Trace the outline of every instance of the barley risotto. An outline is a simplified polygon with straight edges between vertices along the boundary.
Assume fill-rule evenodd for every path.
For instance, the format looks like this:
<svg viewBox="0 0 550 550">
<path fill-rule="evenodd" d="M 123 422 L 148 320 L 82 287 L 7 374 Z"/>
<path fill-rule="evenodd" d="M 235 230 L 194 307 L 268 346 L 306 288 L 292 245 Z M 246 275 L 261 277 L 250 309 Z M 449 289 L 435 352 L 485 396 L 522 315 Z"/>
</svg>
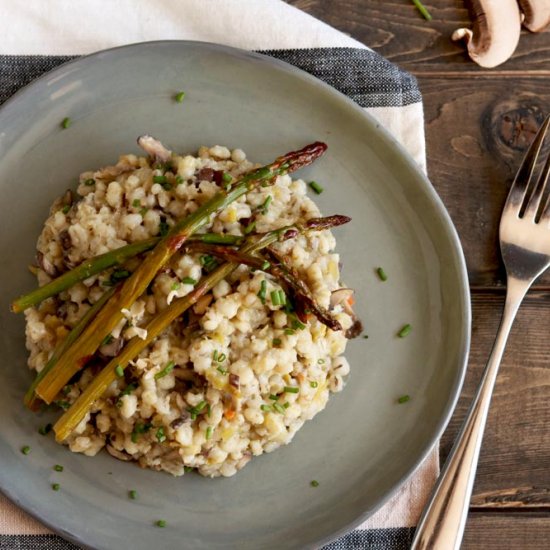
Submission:
<svg viewBox="0 0 550 550">
<path fill-rule="evenodd" d="M 74 452 L 93 456 L 104 447 L 114 457 L 178 476 L 194 468 L 203 476 L 232 476 L 254 457 L 288 443 L 303 424 L 324 409 L 331 392 L 340 392 L 350 368 L 344 355 L 347 339 L 357 333 L 358 322 L 352 312 L 352 292 L 340 282 L 339 258 L 333 233 L 327 229 L 316 231 L 296 231 L 272 245 L 274 254 L 286 261 L 317 302 L 343 329 L 334 331 L 307 310 L 305 319 L 294 313 L 287 287 L 268 271 L 241 264 L 146 346 L 94 404 L 64 442 Z M 88 259 L 128 245 L 166 234 L 177 220 L 187 217 L 221 190 L 259 166 L 249 161 L 243 151 L 222 146 L 201 147 L 196 155 L 168 153 L 159 142 L 150 138 L 140 143 L 149 156 L 124 155 L 112 166 L 81 174 L 75 197 L 70 191 L 54 202 L 37 244 L 37 266 L 33 267 L 40 287 Z M 146 339 L 148 321 L 176 300 L 193 292 L 201 278 L 212 271 L 220 260 L 204 251 L 191 249 L 178 250 L 131 307 L 122 310 L 124 317 L 105 339 L 96 355 L 56 396 L 55 405 L 67 410 L 106 363 L 114 359 L 129 339 Z M 278 176 L 271 185 L 259 186 L 208 219 L 198 232 L 246 237 L 292 226 L 300 226 L 321 215 L 304 182 L 287 174 Z M 118 266 L 88 277 L 60 293 L 25 311 L 28 366 L 40 373 L 56 348 L 94 303 L 133 271 L 143 260 L 143 253 Z"/>
</svg>

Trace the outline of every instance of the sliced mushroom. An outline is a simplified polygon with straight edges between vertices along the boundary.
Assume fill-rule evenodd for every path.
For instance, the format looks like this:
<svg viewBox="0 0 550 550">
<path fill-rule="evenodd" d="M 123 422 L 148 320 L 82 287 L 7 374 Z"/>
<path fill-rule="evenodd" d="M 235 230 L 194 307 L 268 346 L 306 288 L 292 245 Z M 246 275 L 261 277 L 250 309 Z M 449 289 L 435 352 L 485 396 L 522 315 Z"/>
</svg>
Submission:
<svg viewBox="0 0 550 550">
<path fill-rule="evenodd" d="M 523 25 L 532 32 L 540 32 L 550 24 L 550 0 L 518 0 L 519 2 L 520 8 L 524 16 Z"/>
<path fill-rule="evenodd" d="M 147 153 L 157 161 L 164 162 L 168 162 L 171 158 L 171 151 L 165 148 L 163 144 L 160 141 L 153 137 L 148 135 L 142 135 L 137 140 L 138 145 Z"/>
<path fill-rule="evenodd" d="M 472 30 L 464 28 L 457 29 L 452 35 L 452 40 L 458 41 L 464 39 L 466 43 L 469 55 L 474 62 L 483 67 L 491 68 L 501 64 L 511 57 L 518 44 L 521 28 L 521 17 L 517 0 L 470 0 L 469 2 L 474 20 Z"/>
<path fill-rule="evenodd" d="M 99 352 L 102 356 L 107 357 L 116 357 L 122 348 L 124 344 L 124 339 L 121 337 L 112 339 L 109 343 L 104 344 L 99 348 Z"/>
<path fill-rule="evenodd" d="M 36 255 L 36 259 L 39 266 L 46 274 L 52 277 L 55 277 L 59 274 L 56 268 L 47 258 L 41 251 L 37 251 Z"/>
<path fill-rule="evenodd" d="M 110 166 L 102 168 L 97 171 L 93 173 L 93 179 L 112 180 L 118 176 L 124 173 L 134 170 L 135 168 L 134 166 L 126 162 L 120 162 L 114 166 Z"/>
<path fill-rule="evenodd" d="M 114 457 L 122 461 L 131 461 L 132 459 L 131 455 L 123 451 L 119 451 L 109 444 L 106 444 L 106 449 L 110 455 L 111 454 Z"/>
<path fill-rule="evenodd" d="M 354 316 L 354 313 L 350 303 L 352 297 L 354 293 L 354 290 L 350 288 L 341 288 L 336 290 L 331 293 L 330 304 L 331 309 L 339 305 L 343 306 L 344 311 L 350 315 Z"/>
</svg>

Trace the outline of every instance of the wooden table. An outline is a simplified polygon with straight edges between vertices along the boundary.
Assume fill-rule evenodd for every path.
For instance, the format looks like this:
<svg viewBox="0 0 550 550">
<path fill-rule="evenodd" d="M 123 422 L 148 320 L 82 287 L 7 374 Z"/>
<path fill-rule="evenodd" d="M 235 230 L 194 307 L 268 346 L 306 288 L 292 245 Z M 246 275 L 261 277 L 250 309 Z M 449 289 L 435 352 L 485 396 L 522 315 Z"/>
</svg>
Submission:
<svg viewBox="0 0 550 550">
<path fill-rule="evenodd" d="M 473 305 L 473 335 L 468 374 L 458 407 L 441 443 L 441 460 L 445 459 L 472 397 L 493 343 L 502 309 L 505 289 L 505 275 L 498 251 L 498 221 L 509 187 L 524 151 L 545 114 L 550 112 L 550 31 L 536 35 L 523 32 L 517 52 L 506 64 L 491 70 L 482 69 L 469 60 L 462 47 L 449 41 L 452 30 L 469 24 L 468 13 L 461 0 L 424 0 L 434 18 L 432 22 L 425 21 L 407 0 L 288 0 L 294 5 L 361 41 L 417 77 L 424 98 L 428 168 L 430 179 L 446 206 L 458 230 L 467 260 Z M 496 387 L 480 460 L 463 549 L 550 549 L 550 272 L 528 294 L 513 328 Z"/>
</svg>

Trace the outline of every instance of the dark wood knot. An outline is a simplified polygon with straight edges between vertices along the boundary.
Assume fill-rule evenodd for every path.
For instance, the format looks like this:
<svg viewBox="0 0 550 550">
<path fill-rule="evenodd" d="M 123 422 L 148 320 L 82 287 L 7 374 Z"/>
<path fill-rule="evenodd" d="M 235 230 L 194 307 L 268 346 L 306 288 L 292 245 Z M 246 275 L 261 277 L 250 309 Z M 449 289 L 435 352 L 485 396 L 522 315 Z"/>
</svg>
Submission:
<svg viewBox="0 0 550 550">
<path fill-rule="evenodd" d="M 539 107 L 532 106 L 520 106 L 500 114 L 497 120 L 497 133 L 501 142 L 511 149 L 518 151 L 525 151 L 533 140 L 537 131 L 544 119 L 544 114 Z"/>
</svg>

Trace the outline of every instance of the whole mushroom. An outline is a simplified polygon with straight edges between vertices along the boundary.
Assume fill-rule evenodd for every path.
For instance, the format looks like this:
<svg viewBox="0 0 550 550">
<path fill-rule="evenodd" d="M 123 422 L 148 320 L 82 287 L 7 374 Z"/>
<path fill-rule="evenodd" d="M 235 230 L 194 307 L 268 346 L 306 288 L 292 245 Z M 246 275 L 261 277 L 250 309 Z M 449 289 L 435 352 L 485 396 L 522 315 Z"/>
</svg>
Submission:
<svg viewBox="0 0 550 550">
<path fill-rule="evenodd" d="M 524 16 L 523 25 L 532 32 L 541 32 L 544 28 L 550 24 L 550 0 L 518 0 L 522 12 Z"/>
<path fill-rule="evenodd" d="M 457 29 L 452 36 L 453 41 L 465 39 L 469 55 L 481 67 L 491 68 L 501 64 L 511 57 L 518 44 L 521 28 L 521 16 L 517 0 L 469 0 L 473 21 L 473 30 L 464 28 Z"/>
</svg>

